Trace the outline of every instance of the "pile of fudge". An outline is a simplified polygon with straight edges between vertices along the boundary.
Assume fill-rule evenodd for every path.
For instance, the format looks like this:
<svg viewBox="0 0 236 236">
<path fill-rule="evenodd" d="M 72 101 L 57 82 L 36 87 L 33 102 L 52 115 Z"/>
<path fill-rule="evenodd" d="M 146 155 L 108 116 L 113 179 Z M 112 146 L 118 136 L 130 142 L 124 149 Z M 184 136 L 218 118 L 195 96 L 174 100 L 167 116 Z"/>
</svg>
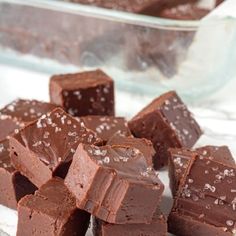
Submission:
<svg viewBox="0 0 236 236">
<path fill-rule="evenodd" d="M 91 221 L 93 236 L 165 236 L 168 232 L 182 236 L 228 236 L 236 234 L 236 166 L 228 147 L 209 146 L 192 149 L 202 134 L 201 129 L 186 106 L 174 91 L 168 92 L 155 99 L 129 121 L 122 117 L 115 117 L 114 81 L 100 69 L 75 74 L 57 75 L 50 78 L 50 103 L 19 99 L 12 102 L 0 110 L 0 204 L 18 211 L 17 236 L 85 236 Z M 171 188 L 174 200 L 173 207 L 168 217 L 161 212 L 160 206 L 165 185 L 159 180 L 158 169 L 168 168 Z"/>
<path fill-rule="evenodd" d="M 201 5 L 202 0 L 108 0 L 110 1 L 104 0 L 65 0 L 68 1 L 88 5 L 90 5 L 104 8 L 135 13 L 140 14 L 159 17 L 170 19 L 185 20 L 198 20 L 202 18 L 208 14 L 211 10 L 220 4 L 225 0 L 204 0 L 214 4 L 210 7 L 206 7 Z"/>
</svg>

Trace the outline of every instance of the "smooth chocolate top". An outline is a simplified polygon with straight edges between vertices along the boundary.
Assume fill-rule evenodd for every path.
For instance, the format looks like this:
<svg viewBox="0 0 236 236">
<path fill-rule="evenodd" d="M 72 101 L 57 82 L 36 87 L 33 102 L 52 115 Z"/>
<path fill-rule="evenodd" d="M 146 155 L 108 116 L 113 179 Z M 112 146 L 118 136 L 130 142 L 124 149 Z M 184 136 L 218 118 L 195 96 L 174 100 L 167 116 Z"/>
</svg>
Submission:
<svg viewBox="0 0 236 236">
<path fill-rule="evenodd" d="M 50 112 L 44 115 L 39 119 L 19 131 L 20 132 L 12 137 L 19 142 L 35 155 L 46 165 L 53 171 L 62 163 L 71 161 L 73 155 L 79 143 L 83 143 L 90 144 L 99 143 L 101 140 L 97 138 L 95 133 L 84 126 L 84 124 L 78 121 L 74 118 L 65 112 L 61 108 L 57 108 Z"/>
<path fill-rule="evenodd" d="M 153 163 L 152 159 L 156 152 L 154 150 L 152 142 L 146 139 L 142 138 L 126 137 L 120 135 L 120 134 L 116 134 L 110 138 L 107 144 L 107 145 L 114 146 L 123 146 L 132 147 L 137 149 L 143 154 L 146 159 L 148 165 L 152 167 Z"/>
<path fill-rule="evenodd" d="M 38 212 L 43 213 L 52 217 L 59 220 L 67 217 L 71 215 L 71 214 L 76 208 L 76 202 L 74 197 L 73 197 L 65 186 L 62 179 L 55 177 L 54 178 L 50 180 L 45 184 L 37 191 L 36 191 L 34 195 L 29 195 L 22 199 L 19 203 L 20 206 L 25 206 L 33 210 Z"/>
<path fill-rule="evenodd" d="M 19 99 L 14 101 L 6 106 L 0 111 L 0 115 L 6 115 L 18 121 L 19 122 L 27 123 L 35 120 L 39 118 L 44 114 L 59 106 L 56 106 L 52 104 L 35 100 L 27 100 Z"/>
<path fill-rule="evenodd" d="M 147 162 L 143 154 L 138 149 L 130 147 L 124 146 L 105 146 L 99 147 L 92 145 L 83 145 L 84 150 L 85 150 L 90 158 L 96 163 L 100 166 L 111 169 L 118 173 L 121 176 L 123 176 L 131 181 L 136 182 L 143 182 L 147 184 L 153 184 L 158 186 L 161 185 L 160 181 L 158 177 L 158 173 L 150 167 L 148 167 Z"/>
<path fill-rule="evenodd" d="M 107 141 L 108 141 L 110 137 L 114 135 L 116 133 L 118 133 L 123 136 L 130 136 L 131 134 L 130 129 L 129 131 L 127 120 L 126 122 L 125 118 L 120 117 L 106 116 L 86 116 L 79 119 L 83 122 L 84 122 L 85 126 L 90 129 L 94 131 L 102 140 Z"/>
<path fill-rule="evenodd" d="M 4 141 L 0 141 L 0 168 L 2 168 L 9 172 L 11 172 L 11 173 L 15 171 L 14 167 L 12 165 L 10 160 L 9 145 L 9 141 L 7 140 L 2 140 Z"/>
<path fill-rule="evenodd" d="M 174 210 L 181 214 L 192 217 L 194 219 L 201 222 L 210 224 L 222 229 L 224 231 L 235 233 L 236 231 L 236 165 L 226 165 L 201 156 L 191 161 L 191 164 L 181 183 L 174 206 Z"/>
<path fill-rule="evenodd" d="M 198 139 L 202 132 L 199 126 L 189 111 L 186 106 L 179 97 L 173 90 L 162 95 L 154 100 L 131 120 L 131 122 L 140 119 L 145 116 L 154 112 L 159 112 L 164 119 L 170 126 L 170 128 L 174 131 L 178 138 L 181 142 L 183 146 L 188 147 L 192 147 Z"/>
<path fill-rule="evenodd" d="M 102 71 L 98 69 L 98 70 L 84 72 L 72 74 L 58 75 L 56 75 L 51 78 L 51 82 L 53 83 L 57 83 L 59 87 L 60 87 L 64 90 L 68 90 L 65 93 L 69 90 L 74 91 L 77 89 L 84 89 L 97 86 L 112 81 L 112 79 Z"/>
</svg>

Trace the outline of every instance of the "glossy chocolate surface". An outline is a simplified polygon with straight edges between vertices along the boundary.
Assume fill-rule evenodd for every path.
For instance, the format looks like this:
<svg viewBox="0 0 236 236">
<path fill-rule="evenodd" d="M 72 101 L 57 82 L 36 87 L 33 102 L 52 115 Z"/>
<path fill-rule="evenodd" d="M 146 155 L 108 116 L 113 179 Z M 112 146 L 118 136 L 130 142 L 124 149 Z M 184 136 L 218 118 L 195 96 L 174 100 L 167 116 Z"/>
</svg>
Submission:
<svg viewBox="0 0 236 236">
<path fill-rule="evenodd" d="M 107 145 L 114 146 L 123 146 L 132 147 L 137 149 L 143 154 L 146 159 L 148 166 L 152 167 L 153 165 L 153 158 L 155 155 L 155 151 L 153 147 L 152 142 L 146 139 L 140 138 L 129 137 L 121 136 L 120 133 L 118 133 L 111 137 L 108 142 Z"/>
<path fill-rule="evenodd" d="M 36 189 L 36 187 L 25 177 L 20 174 L 20 172 L 16 171 L 14 167 L 12 165 L 10 161 L 9 145 L 9 141 L 8 140 L 4 140 L 0 142 L 0 197 L 0 204 L 10 208 L 15 209 L 17 208 L 17 202 L 23 197 L 28 194 L 33 194 Z"/>
<path fill-rule="evenodd" d="M 62 109 L 58 108 L 44 115 L 36 121 L 30 124 L 10 138 L 11 154 L 11 159 L 14 166 L 32 181 L 35 185 L 39 187 L 50 179 L 54 175 L 62 177 L 65 177 L 73 155 L 79 143 L 85 143 L 89 144 L 98 143 L 102 140 L 97 138 L 95 133 L 84 126 L 84 124 L 78 121 L 66 113 Z"/>
<path fill-rule="evenodd" d="M 158 235 L 165 236 L 167 235 L 167 225 L 166 220 L 162 213 L 158 210 L 157 210 L 153 217 L 152 222 L 149 224 L 128 224 L 124 225 L 110 224 L 100 220 L 96 218 L 93 219 L 93 235 L 96 236 L 122 236 L 126 235 L 133 236 L 141 235 L 150 236 L 154 236 Z"/>
<path fill-rule="evenodd" d="M 168 164 L 168 149 L 171 147 L 184 147 L 191 148 L 196 142 L 202 134 L 201 130 L 199 126 L 189 111 L 186 106 L 181 100 L 175 92 L 171 91 L 163 95 L 156 99 L 147 106 L 140 112 L 129 122 L 129 126 L 131 131 L 135 137 L 141 138 L 145 138 L 152 141 L 154 147 L 156 152 L 156 155 L 154 159 L 154 168 L 158 169 Z"/>
<path fill-rule="evenodd" d="M 28 100 L 18 99 L 7 105 L 2 109 L 0 111 L 0 140 L 4 139 L 9 135 L 14 134 L 14 131 L 23 127 L 29 123 L 37 119 L 43 115 L 44 114 L 56 108 L 56 106 L 52 104 L 38 101 L 36 100 Z"/>
<path fill-rule="evenodd" d="M 202 231 L 208 232 L 208 235 L 234 235 L 236 231 L 236 172 L 236 165 L 227 165 L 202 156 L 199 156 L 192 160 L 181 182 L 169 220 L 169 232 L 181 235 L 201 235 Z M 181 221 L 183 226 L 187 220 L 189 223 L 189 227 L 185 226 L 181 228 L 178 225 Z M 198 227 L 193 231 L 191 231 L 194 224 L 191 220 L 197 222 Z"/>
<path fill-rule="evenodd" d="M 130 136 L 131 134 L 130 129 L 129 131 L 127 120 L 126 122 L 125 118 L 120 117 L 104 116 L 87 116 L 85 117 L 80 117 L 80 121 L 84 122 L 85 126 L 95 132 L 99 138 L 100 138 L 106 142 L 115 134 L 117 133 L 121 136 Z"/>
<path fill-rule="evenodd" d="M 70 236 L 68 235 L 84 236 L 87 230 L 89 223 L 90 218 L 89 214 L 83 211 L 76 208 L 76 203 L 74 198 L 68 190 L 64 185 L 63 180 L 59 178 L 53 178 L 45 184 L 33 195 L 29 195 L 22 199 L 19 203 L 19 219 L 17 232 L 17 236 L 49 235 L 60 236 Z"/>
<path fill-rule="evenodd" d="M 200 156 L 204 158 L 209 158 L 216 161 L 231 165 L 235 165 L 235 161 L 228 147 L 226 146 L 204 146 L 206 147 L 202 147 L 195 150 L 179 149 L 171 149 L 169 150 L 170 154 L 169 163 L 169 169 L 170 187 L 173 195 L 175 195 L 178 189 L 179 184 L 181 179 L 184 175 L 188 168 L 189 163 L 190 164 L 191 160 L 197 156 Z"/>
<path fill-rule="evenodd" d="M 80 144 L 75 154 L 67 176 L 65 180 L 65 184 L 76 197 L 78 207 L 87 211 L 99 218 L 105 221 L 118 224 L 133 223 L 150 223 L 154 213 L 160 201 L 164 188 L 158 177 L 157 173 L 147 166 L 146 160 L 142 153 L 137 149 L 125 146 L 114 147 L 108 146 L 99 147 Z"/>
<path fill-rule="evenodd" d="M 58 105 L 62 106 L 68 113 L 74 116 L 101 115 L 113 116 L 115 112 L 114 109 L 114 85 L 113 81 L 110 77 L 100 70 L 94 70 L 96 71 L 80 72 L 82 73 L 59 75 L 53 76 L 50 81 L 50 94 L 51 102 Z"/>
</svg>

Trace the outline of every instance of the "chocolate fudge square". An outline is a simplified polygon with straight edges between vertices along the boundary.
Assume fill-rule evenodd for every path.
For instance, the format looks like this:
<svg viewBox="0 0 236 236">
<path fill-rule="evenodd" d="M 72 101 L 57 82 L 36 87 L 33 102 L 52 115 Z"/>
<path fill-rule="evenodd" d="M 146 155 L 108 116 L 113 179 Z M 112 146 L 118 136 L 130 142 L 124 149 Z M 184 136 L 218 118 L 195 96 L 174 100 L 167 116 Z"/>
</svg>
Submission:
<svg viewBox="0 0 236 236">
<path fill-rule="evenodd" d="M 37 101 L 38 100 L 29 100 L 17 99 L 4 107 L 0 111 L 0 140 L 4 139 L 9 135 L 13 134 L 16 129 L 19 129 L 23 127 L 29 123 L 37 119 L 43 115 L 44 114 L 58 107 L 54 105 L 49 103 Z"/>
<path fill-rule="evenodd" d="M 190 236 L 206 235 L 213 236 L 217 235 L 224 236 L 235 235 L 236 231 L 236 165 L 228 165 L 200 156 L 199 156 L 192 160 L 180 184 L 180 186 L 175 199 L 174 205 L 168 220 L 168 224 L 169 232 L 177 235 Z"/>
<path fill-rule="evenodd" d="M 114 85 L 113 81 L 110 77 L 100 70 L 96 70 L 94 71 L 82 72 L 77 74 L 57 75 L 53 76 L 50 81 L 50 94 L 51 102 L 58 105 L 62 106 L 68 113 L 74 116 L 101 115 L 113 116 L 115 112 L 114 109 Z"/>
<path fill-rule="evenodd" d="M 91 144 L 100 142 L 95 133 L 84 126 L 84 124 L 78 121 L 59 108 L 58 108 L 44 115 L 39 119 L 22 129 L 16 134 L 10 138 L 11 156 L 11 160 L 16 169 L 20 171 L 23 175 L 27 177 L 38 187 L 39 187 L 45 183 L 54 176 L 59 176 L 64 178 L 66 174 L 74 153 L 79 143 L 84 143 Z"/>
<path fill-rule="evenodd" d="M 126 122 L 125 118 L 120 117 L 106 116 L 87 116 L 83 117 L 80 117 L 80 121 L 84 122 L 85 126 L 90 129 L 94 131 L 97 135 L 100 138 L 106 143 L 114 134 L 118 133 L 122 136 L 130 136 L 131 134 L 130 129 L 129 131 L 127 120 Z"/>
<path fill-rule="evenodd" d="M 129 126 L 131 131 L 135 137 L 141 138 L 145 138 L 152 141 L 153 144 L 156 151 L 156 154 L 154 158 L 154 168 L 159 169 L 168 164 L 168 149 L 171 147 L 184 147 L 191 148 L 196 142 L 202 134 L 201 130 L 199 126 L 185 105 L 174 91 L 166 93 L 154 100 L 146 107 L 140 112 L 129 122 Z"/>
<path fill-rule="evenodd" d="M 157 210 L 153 217 L 152 222 L 149 224 L 128 224 L 124 225 L 112 224 L 102 221 L 96 218 L 93 218 L 93 235 L 96 236 L 122 236 L 126 235 L 133 236 L 141 235 L 150 236 L 154 236 L 158 235 L 163 236 L 167 236 L 167 224 L 166 219 L 162 213 L 158 210 Z"/>
<path fill-rule="evenodd" d="M 115 147 L 107 146 L 99 147 L 91 145 L 80 144 L 77 149 L 65 180 L 65 184 L 74 195 L 77 201 L 77 207 L 87 211 L 98 218 L 107 222 L 117 224 L 142 223 L 150 223 L 155 212 L 159 204 L 164 187 L 158 177 L 157 173 L 147 166 L 146 160 L 142 153 L 137 149 L 124 146 Z"/>
<path fill-rule="evenodd" d="M 45 184 L 33 195 L 29 195 L 25 197 L 19 202 L 18 211 L 19 219 L 18 221 L 17 236 L 73 236 L 85 236 L 87 229 L 88 229 L 90 216 L 89 214 L 83 211 L 76 208 L 76 203 L 74 198 L 65 186 L 62 179 L 58 178 L 53 178 Z"/>
<path fill-rule="evenodd" d="M 114 146 L 123 146 L 132 147 L 137 149 L 143 154 L 146 159 L 148 166 L 152 167 L 153 165 L 153 158 L 155 154 L 155 150 L 154 150 L 152 142 L 146 139 L 142 138 L 126 137 L 119 134 L 121 133 L 118 133 L 111 137 L 107 143 L 107 145 Z"/>
<path fill-rule="evenodd" d="M 209 158 L 216 161 L 231 165 L 235 165 L 235 161 L 228 147 L 226 146 L 204 146 L 206 147 L 202 147 L 195 150 L 191 150 L 174 148 L 169 150 L 170 154 L 169 161 L 169 171 L 170 187 L 173 195 L 175 195 L 178 189 L 180 182 L 181 179 L 184 175 L 187 170 L 190 163 L 192 159 L 193 159 L 197 156 L 201 156 L 203 158 Z"/>
<path fill-rule="evenodd" d="M 20 199 L 26 195 L 34 193 L 37 188 L 25 177 L 23 176 L 17 171 L 15 169 L 12 165 L 10 161 L 9 145 L 9 141 L 7 140 L 2 140 L 4 141 L 0 141 L 0 205 L 3 205 L 9 208 L 15 209 L 17 208 L 17 204 Z"/>
</svg>

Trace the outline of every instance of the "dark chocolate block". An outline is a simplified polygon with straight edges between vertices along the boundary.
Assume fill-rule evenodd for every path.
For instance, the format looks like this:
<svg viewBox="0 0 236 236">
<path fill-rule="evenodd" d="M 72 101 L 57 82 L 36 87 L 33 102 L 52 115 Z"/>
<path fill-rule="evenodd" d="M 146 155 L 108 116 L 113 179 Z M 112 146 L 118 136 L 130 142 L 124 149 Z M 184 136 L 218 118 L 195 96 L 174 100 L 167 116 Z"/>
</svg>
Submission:
<svg viewBox="0 0 236 236">
<path fill-rule="evenodd" d="M 159 204 L 164 187 L 158 177 L 157 173 L 147 166 L 146 160 L 142 153 L 137 149 L 124 146 L 115 147 L 107 146 L 99 147 L 80 144 L 73 158 L 73 160 L 65 180 L 66 185 L 75 196 L 77 200 L 77 207 L 87 211 L 100 219 L 110 223 L 120 224 L 131 223 L 150 223 L 155 212 Z"/>
<path fill-rule="evenodd" d="M 17 236 L 68 236 L 72 235 L 79 236 L 85 236 L 87 229 L 88 229 L 90 216 L 89 214 L 83 211 L 76 208 L 76 202 L 74 198 L 65 186 L 62 179 L 58 178 L 53 178 L 45 184 L 33 195 L 29 195 L 23 198 L 19 203 L 18 209 L 19 219 L 18 223 Z"/>
<path fill-rule="evenodd" d="M 146 159 L 147 163 L 149 166 L 153 166 L 153 158 L 155 154 L 155 151 L 153 147 L 152 142 L 146 139 L 141 138 L 127 137 L 121 136 L 120 134 L 116 134 L 110 138 L 107 144 L 107 145 L 114 146 L 123 146 L 132 147 L 137 149 L 143 154 Z"/>
<path fill-rule="evenodd" d="M 18 99 L 9 104 L 2 109 L 0 111 L 0 140 L 4 139 L 9 135 L 14 133 L 14 130 L 24 127 L 24 126 L 40 117 L 44 114 L 58 107 L 54 105 L 49 103 L 42 102 L 35 100 L 28 100 Z"/>
<path fill-rule="evenodd" d="M 149 224 L 128 224 L 124 225 L 110 224 L 106 222 L 100 220 L 96 218 L 93 219 L 93 235 L 96 236 L 122 236 L 126 235 L 133 236 L 141 235 L 150 236 L 167 236 L 167 224 L 166 220 L 164 216 L 160 211 L 161 210 L 157 210 L 153 217 L 152 222 Z"/>
<path fill-rule="evenodd" d="M 235 164 L 235 161 L 227 146 L 220 146 L 222 147 L 214 146 L 204 146 L 206 147 L 202 147 L 195 150 L 179 149 L 171 149 L 169 150 L 170 154 L 169 163 L 169 171 L 170 187 L 173 195 L 175 195 L 178 189 L 179 184 L 181 179 L 184 175 L 192 159 L 199 155 L 205 158 L 209 158 L 226 164 L 233 165 Z"/>
<path fill-rule="evenodd" d="M 61 106 L 70 114 L 74 116 L 101 115 L 106 115 L 111 116 L 115 114 L 114 107 L 114 85 L 113 81 L 110 77 L 100 70 L 93 71 L 85 72 L 75 74 L 59 75 L 53 76 L 50 81 L 50 94 L 51 102 Z"/>
<path fill-rule="evenodd" d="M 154 168 L 158 169 L 168 164 L 168 149 L 171 147 L 184 147 L 191 148 L 196 142 L 202 134 L 200 127 L 194 119 L 192 115 L 175 92 L 172 91 L 165 94 L 156 99 L 135 116 L 129 123 L 129 126 L 131 131 L 135 137 L 144 138 L 151 140 L 153 144 L 156 151 L 156 154 L 154 158 Z"/>
<path fill-rule="evenodd" d="M 22 176 L 19 172 L 15 170 L 10 161 L 9 145 L 9 141 L 8 140 L 4 140 L 0 142 L 0 204 L 10 208 L 15 209 L 17 208 L 17 202 L 23 197 L 28 194 L 32 194 L 37 189 L 26 177 Z"/>
<path fill-rule="evenodd" d="M 125 136 L 130 136 L 131 134 L 130 130 L 129 130 L 127 121 L 123 118 L 119 117 L 103 116 L 85 116 L 87 117 L 82 117 L 81 116 L 80 121 L 84 122 L 85 126 L 90 129 L 97 133 L 97 136 L 106 142 L 116 133 L 118 132 L 120 135 Z"/>
<path fill-rule="evenodd" d="M 222 236 L 235 235 L 236 231 L 236 165 L 228 165 L 212 160 L 212 158 L 205 158 L 202 156 L 198 156 L 192 160 L 181 182 L 168 222 L 169 232 L 177 235 L 186 236 L 198 236 L 203 235 L 216 236 L 214 235 Z"/>
<path fill-rule="evenodd" d="M 66 174 L 74 153 L 79 143 L 84 143 L 91 144 L 100 142 L 95 133 L 84 126 L 85 125 L 66 113 L 62 109 L 58 108 L 44 115 L 41 118 L 22 129 L 16 134 L 10 138 L 11 154 L 11 160 L 16 169 L 31 180 L 35 185 L 39 187 L 54 176 L 59 176 L 64 178 Z"/>
</svg>

